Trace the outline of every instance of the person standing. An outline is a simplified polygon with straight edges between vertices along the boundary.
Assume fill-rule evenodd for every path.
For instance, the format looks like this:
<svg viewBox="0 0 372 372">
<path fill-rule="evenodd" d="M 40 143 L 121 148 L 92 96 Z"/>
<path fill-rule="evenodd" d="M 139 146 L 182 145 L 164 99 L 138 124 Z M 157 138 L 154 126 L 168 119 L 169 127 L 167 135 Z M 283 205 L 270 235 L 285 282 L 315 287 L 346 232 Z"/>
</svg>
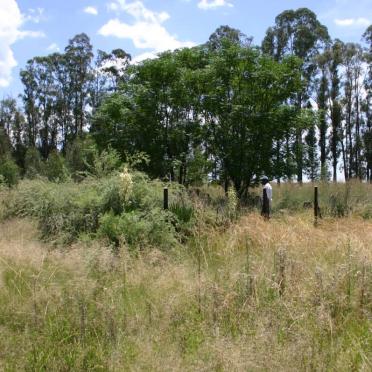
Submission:
<svg viewBox="0 0 372 372">
<path fill-rule="evenodd" d="M 264 176 L 261 178 L 261 182 L 263 186 L 262 201 L 262 208 L 261 215 L 267 219 L 271 218 L 270 217 L 270 214 L 272 202 L 272 187 L 269 182 L 268 176 Z"/>
</svg>

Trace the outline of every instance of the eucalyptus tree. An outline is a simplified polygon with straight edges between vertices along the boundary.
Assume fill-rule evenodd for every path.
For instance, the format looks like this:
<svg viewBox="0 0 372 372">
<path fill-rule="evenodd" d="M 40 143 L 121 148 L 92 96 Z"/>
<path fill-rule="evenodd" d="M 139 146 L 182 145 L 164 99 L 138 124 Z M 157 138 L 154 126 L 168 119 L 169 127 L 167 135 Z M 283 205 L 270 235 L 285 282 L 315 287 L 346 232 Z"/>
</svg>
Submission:
<svg viewBox="0 0 372 372">
<path fill-rule="evenodd" d="M 275 20 L 275 26 L 268 29 L 262 44 L 262 48 L 264 52 L 272 56 L 278 61 L 282 60 L 284 56 L 291 55 L 299 57 L 302 61 L 302 88 L 293 99 L 299 111 L 302 107 L 306 107 L 311 94 L 311 82 L 316 74 L 316 65 L 314 57 L 322 50 L 329 41 L 329 35 L 326 27 L 319 22 L 315 14 L 310 10 L 306 8 L 300 8 L 296 10 L 287 10 L 279 14 Z M 297 180 L 302 183 L 303 175 L 303 145 L 302 141 L 303 133 L 303 129 L 300 124 L 295 132 L 294 146 L 297 168 Z"/>
<path fill-rule="evenodd" d="M 5 131 L 1 125 L 0 126 L 0 160 L 10 153 L 11 151 L 11 146 L 9 137 L 5 134 Z"/>
<path fill-rule="evenodd" d="M 5 179 L 9 185 L 15 183 L 10 179 L 14 179 L 18 173 L 18 169 L 17 165 L 23 167 L 24 163 L 25 146 L 24 141 L 24 118 L 22 113 L 18 107 L 16 100 L 13 98 L 9 97 L 0 101 L 0 173 Z"/>
<path fill-rule="evenodd" d="M 24 69 L 20 70 L 20 76 L 24 88 L 22 96 L 24 111 L 26 116 L 27 128 L 26 132 L 27 144 L 28 147 L 35 147 L 37 143 L 39 128 L 39 122 L 40 114 L 36 96 L 37 96 L 37 84 L 35 78 L 35 65 L 32 59 L 27 62 L 27 63 Z"/>
<path fill-rule="evenodd" d="M 316 57 L 317 66 L 319 71 L 319 75 L 315 79 L 315 90 L 318 113 L 319 123 L 318 121 L 319 139 L 320 158 L 321 176 L 322 181 L 327 179 L 327 158 L 328 152 L 327 141 L 327 136 L 328 122 L 327 117 L 328 111 L 329 89 L 328 73 L 327 69 L 328 59 L 328 50 L 326 50 L 321 54 Z M 309 130 L 315 139 L 315 134 L 313 126 L 310 126 Z"/>
<path fill-rule="evenodd" d="M 83 134 L 83 130 L 88 123 L 87 121 L 86 108 L 89 102 L 89 89 L 90 83 L 93 77 L 92 73 L 91 64 L 93 56 L 93 49 L 88 36 L 84 33 L 75 36 L 70 40 L 65 50 L 65 54 L 67 62 L 69 77 L 69 88 L 72 93 L 72 108 L 74 120 L 74 124 L 72 133 L 73 137 Z"/>
<path fill-rule="evenodd" d="M 23 114 L 20 109 L 21 108 L 16 107 L 16 108 L 12 125 L 12 130 L 11 141 L 13 149 L 13 156 L 18 166 L 24 169 L 24 164 L 25 156 L 27 149 L 25 141 L 25 119 Z"/>
<path fill-rule="evenodd" d="M 65 53 L 55 53 L 47 56 L 31 58 L 20 74 L 24 89 L 22 96 L 27 124 L 27 142 L 30 147 L 37 146 L 41 148 L 42 155 L 47 158 L 51 150 L 59 148 L 64 152 L 68 141 L 73 140 L 76 136 L 81 135 L 88 125 L 88 109 L 90 94 L 89 88 L 92 77 L 91 61 L 93 56 L 92 49 L 88 36 L 80 33 L 70 40 L 68 45 L 65 49 Z"/>
<path fill-rule="evenodd" d="M 25 88 L 23 98 L 25 105 L 26 116 L 29 120 L 28 124 L 32 133 L 31 138 L 34 146 L 39 140 L 39 145 L 43 156 L 47 158 L 51 149 L 57 147 L 57 139 L 58 129 L 53 118 L 55 99 L 55 90 L 50 57 L 35 57 L 28 61 L 25 70 L 21 70 L 21 75 Z"/>
<path fill-rule="evenodd" d="M 54 118 L 58 131 L 58 145 L 64 153 L 68 143 L 68 141 L 71 136 L 73 125 L 73 116 L 72 112 L 73 92 L 71 89 L 71 81 L 72 77 L 70 73 L 68 60 L 64 53 L 55 53 L 48 56 L 52 72 L 53 82 L 54 90 L 53 88 L 54 104 L 53 108 L 54 114 Z"/>
<path fill-rule="evenodd" d="M 11 152 L 12 147 L 11 146 L 11 140 L 12 130 L 14 123 L 16 112 L 17 110 L 16 105 L 16 101 L 12 98 L 8 97 L 0 101 L 0 157 L 6 154 Z"/>
<path fill-rule="evenodd" d="M 366 92 L 366 96 L 363 107 L 363 110 L 365 114 L 365 128 L 363 136 L 363 141 L 365 149 L 366 173 L 366 177 L 369 182 L 372 182 L 372 25 L 367 28 L 363 35 L 363 38 L 366 44 L 364 59 L 368 66 L 368 70 L 364 80 L 364 88 Z"/>
<path fill-rule="evenodd" d="M 90 100 L 90 107 L 91 105 L 93 115 L 102 103 L 107 94 L 118 91 L 120 84 L 124 83 L 128 78 L 127 71 L 132 57 L 122 49 L 115 49 L 110 53 L 100 50 L 98 50 L 92 71 L 92 78 L 90 82 L 89 92 Z"/>
<path fill-rule="evenodd" d="M 233 44 L 239 45 L 241 46 L 250 47 L 253 40 L 253 38 L 249 37 L 238 29 L 232 28 L 226 25 L 222 25 L 215 30 L 210 36 L 208 41 L 206 44 L 207 47 L 212 50 L 217 50 L 222 48 L 225 41 L 227 41 Z"/>
<path fill-rule="evenodd" d="M 5 150 L 12 153 L 15 160 L 19 166 L 23 167 L 25 151 L 26 151 L 25 134 L 25 121 L 24 116 L 21 110 L 18 106 L 17 101 L 13 98 L 9 97 L 0 101 L 0 130 L 2 133 L 3 138 L 2 142 L 7 144 L 6 149 L 0 150 L 0 152 L 4 152 Z"/>
<path fill-rule="evenodd" d="M 0 101 L 0 128 L 2 128 L 5 134 L 10 138 L 15 117 L 17 110 L 17 105 L 16 100 L 10 97 L 9 97 Z"/>
<path fill-rule="evenodd" d="M 346 43 L 343 52 L 343 64 L 345 72 L 344 85 L 345 126 L 344 131 L 345 146 L 344 146 L 347 169 L 347 180 L 353 177 L 357 177 L 361 178 L 361 133 L 360 108 L 361 90 L 362 62 L 362 49 L 360 45 L 355 43 Z"/>
<path fill-rule="evenodd" d="M 331 126 L 330 139 L 330 149 L 332 160 L 332 166 L 333 182 L 337 182 L 337 171 L 338 159 L 340 155 L 340 146 L 342 146 L 342 138 L 340 134 L 342 121 L 342 106 L 340 101 L 341 79 L 341 75 L 340 70 L 342 62 L 342 57 L 343 43 L 339 40 L 335 40 L 330 48 L 326 51 L 327 63 L 327 68 L 330 82 L 329 95 L 329 105 Z M 346 162 L 344 164 L 344 173 L 347 172 Z M 347 179 L 347 174 L 345 173 L 345 179 Z"/>
<path fill-rule="evenodd" d="M 304 169 L 308 177 L 312 182 L 316 181 L 319 177 L 319 162 L 317 148 L 316 128 L 313 122 L 308 128 L 308 130 L 305 136 L 305 146 Z M 323 177 L 325 175 L 320 175 Z"/>
</svg>

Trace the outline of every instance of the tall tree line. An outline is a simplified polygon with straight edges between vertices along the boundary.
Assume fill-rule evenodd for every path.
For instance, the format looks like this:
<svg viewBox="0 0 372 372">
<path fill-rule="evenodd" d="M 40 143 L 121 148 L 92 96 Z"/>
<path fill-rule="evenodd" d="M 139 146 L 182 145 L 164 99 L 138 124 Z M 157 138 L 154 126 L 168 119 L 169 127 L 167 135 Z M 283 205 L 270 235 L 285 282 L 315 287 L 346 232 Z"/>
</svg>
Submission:
<svg viewBox="0 0 372 372">
<path fill-rule="evenodd" d="M 203 45 L 160 54 L 157 58 L 133 65 L 129 54 L 119 48 L 110 52 L 98 51 L 95 58 L 88 35 L 80 34 L 71 39 L 63 52 L 30 59 L 20 73 L 24 89 L 21 96 L 23 108 L 18 107 L 16 100 L 9 98 L 0 101 L 0 159 L 13 158 L 25 175 L 30 151 L 37 152 L 44 160 L 56 153 L 67 157 L 77 142 L 81 148 L 94 141 L 98 151 L 113 149 L 125 160 L 136 154 L 146 154 L 149 160 L 141 166 L 152 177 L 168 177 L 183 184 L 200 183 L 209 178 L 224 185 L 233 184 L 242 198 L 263 172 L 278 181 L 295 180 L 302 183 L 304 175 L 311 180 L 337 178 L 341 170 L 346 180 L 356 178 L 372 181 L 372 25 L 363 34 L 364 46 L 331 39 L 326 28 L 308 8 L 283 11 L 276 17 L 274 25 L 268 28 L 261 46 L 254 46 L 251 38 L 228 26 L 220 26 Z"/>
</svg>

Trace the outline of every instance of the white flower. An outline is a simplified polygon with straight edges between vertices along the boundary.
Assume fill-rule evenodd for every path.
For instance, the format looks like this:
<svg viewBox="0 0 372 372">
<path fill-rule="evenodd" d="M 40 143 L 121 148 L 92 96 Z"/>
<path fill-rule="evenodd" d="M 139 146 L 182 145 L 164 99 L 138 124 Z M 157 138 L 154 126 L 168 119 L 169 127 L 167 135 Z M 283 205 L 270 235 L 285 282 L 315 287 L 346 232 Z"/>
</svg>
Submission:
<svg viewBox="0 0 372 372">
<path fill-rule="evenodd" d="M 127 168 L 125 167 L 124 166 L 123 172 L 118 176 L 120 176 L 121 184 L 121 192 L 125 200 L 129 197 L 132 191 L 133 187 L 133 182 L 132 177 Z"/>
</svg>

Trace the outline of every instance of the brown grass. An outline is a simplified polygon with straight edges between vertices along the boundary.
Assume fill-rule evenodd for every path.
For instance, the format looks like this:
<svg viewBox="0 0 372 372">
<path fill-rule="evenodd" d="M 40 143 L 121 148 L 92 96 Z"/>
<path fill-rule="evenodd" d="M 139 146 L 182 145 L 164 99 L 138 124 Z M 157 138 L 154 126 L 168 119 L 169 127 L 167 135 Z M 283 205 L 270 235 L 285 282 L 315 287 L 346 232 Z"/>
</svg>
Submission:
<svg viewBox="0 0 372 372">
<path fill-rule="evenodd" d="M 315 229 L 310 212 L 263 221 L 256 213 L 245 216 L 225 231 L 201 229 L 199 241 L 169 254 L 153 249 L 132 254 L 123 246 L 118 256 L 96 243 L 76 245 L 66 250 L 52 250 L 38 240 L 34 224 L 27 220 L 14 220 L 0 224 L 0 271 L 1 275 L 0 304 L 0 369 L 19 370 L 27 369 L 68 370 L 154 370 L 158 371 L 211 370 L 341 370 L 370 370 L 372 366 L 372 298 L 372 223 L 358 218 L 326 219 Z M 198 277 L 198 256 L 202 271 Z"/>
</svg>

